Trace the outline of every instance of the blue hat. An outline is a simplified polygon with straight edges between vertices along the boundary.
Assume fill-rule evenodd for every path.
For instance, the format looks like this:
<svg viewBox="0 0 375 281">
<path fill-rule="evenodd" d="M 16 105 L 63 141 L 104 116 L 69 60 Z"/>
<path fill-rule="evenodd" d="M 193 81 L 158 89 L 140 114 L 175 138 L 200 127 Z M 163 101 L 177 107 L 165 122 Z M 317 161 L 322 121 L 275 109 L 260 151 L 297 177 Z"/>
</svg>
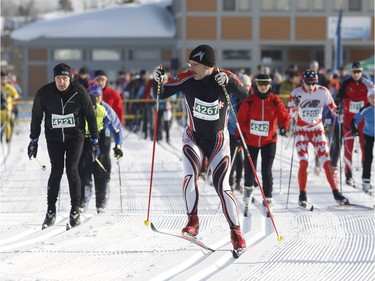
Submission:
<svg viewBox="0 0 375 281">
<path fill-rule="evenodd" d="M 98 95 L 102 96 L 102 88 L 100 86 L 96 85 L 91 85 L 89 89 L 89 94 L 92 95 Z"/>
</svg>

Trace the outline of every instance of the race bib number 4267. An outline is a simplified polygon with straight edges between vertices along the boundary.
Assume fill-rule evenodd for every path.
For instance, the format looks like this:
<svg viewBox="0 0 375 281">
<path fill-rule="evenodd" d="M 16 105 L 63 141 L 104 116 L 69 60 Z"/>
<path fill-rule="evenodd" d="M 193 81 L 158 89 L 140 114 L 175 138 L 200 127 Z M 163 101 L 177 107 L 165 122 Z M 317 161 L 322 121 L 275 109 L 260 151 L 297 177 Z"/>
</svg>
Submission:
<svg viewBox="0 0 375 281">
<path fill-rule="evenodd" d="M 75 121 L 73 113 L 65 115 L 52 114 L 51 120 L 52 124 L 52 128 L 66 128 L 75 127 Z"/>
<path fill-rule="evenodd" d="M 196 98 L 194 102 L 194 104 L 193 113 L 194 117 L 204 120 L 214 121 L 219 119 L 219 109 L 218 104 L 219 104 L 218 100 L 217 100 L 213 102 L 205 102 L 200 100 Z"/>
</svg>

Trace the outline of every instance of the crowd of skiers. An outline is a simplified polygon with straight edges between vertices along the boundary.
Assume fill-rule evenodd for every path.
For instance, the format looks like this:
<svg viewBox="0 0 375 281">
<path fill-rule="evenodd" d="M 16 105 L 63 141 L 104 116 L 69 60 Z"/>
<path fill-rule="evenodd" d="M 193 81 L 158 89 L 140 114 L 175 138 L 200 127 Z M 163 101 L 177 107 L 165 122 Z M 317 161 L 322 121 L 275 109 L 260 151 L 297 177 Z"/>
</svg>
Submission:
<svg viewBox="0 0 375 281">
<path fill-rule="evenodd" d="M 113 135 L 115 144 L 113 150 L 115 158 L 123 157 L 121 131 L 123 126 L 132 127 L 124 121 L 124 100 L 133 97 L 142 101 L 142 106 L 134 102 L 125 109 L 137 115 L 140 111 L 142 118 L 135 124 L 143 133 L 143 137 L 153 136 L 152 119 L 156 93 L 168 113 L 170 106 L 166 100 L 177 94 L 184 98 L 186 106 L 186 126 L 182 136 L 182 159 L 185 172 L 183 182 L 183 193 L 188 221 L 182 231 L 195 237 L 199 231 L 199 193 L 198 180 L 205 160 L 212 173 L 212 182 L 222 204 L 223 212 L 229 225 L 231 238 L 234 249 L 245 249 L 246 243 L 241 231 L 238 213 L 239 208 L 233 190 L 243 191 L 245 204 L 249 203 L 253 189 L 259 186 L 264 196 L 263 205 L 268 208 L 272 205 L 273 178 L 272 173 L 278 135 L 292 137 L 299 160 L 298 180 L 299 192 L 298 204 L 305 208 L 307 202 L 308 144 L 312 143 L 318 163 L 324 170 L 334 198 L 340 204 L 349 204 L 349 200 L 340 193 L 337 177 L 337 168 L 342 142 L 345 147 L 343 158 L 345 165 L 346 184 L 353 184 L 352 171 L 352 154 L 354 137 L 359 135 L 363 154 L 363 190 L 368 191 L 372 188 L 370 182 L 374 133 L 374 83 L 363 76 L 361 64 L 357 62 L 353 63 L 349 77 L 338 77 L 328 70 L 326 78 L 320 74 L 317 62 L 312 62 L 309 68 L 299 73 L 294 65 L 290 67 L 285 81 L 261 68 L 252 79 L 244 73 L 237 74 L 225 69 L 219 69 L 216 65 L 215 53 L 210 45 L 199 45 L 189 54 L 187 70 L 170 77 L 160 65 L 154 69 L 151 80 L 147 71 L 141 71 L 137 79 L 129 79 L 126 73 L 121 72 L 114 88 L 109 86 L 107 74 L 101 69 L 91 72 L 83 66 L 73 78 L 71 67 L 63 63 L 54 67 L 54 81 L 40 88 L 35 97 L 33 105 L 28 156 L 36 158 L 42 120 L 44 118 L 47 146 L 51 164 L 51 173 L 48 182 L 47 213 L 42 227 L 53 225 L 56 218 L 56 203 L 65 164 L 71 199 L 70 225 L 75 226 L 80 224 L 80 214 L 91 197 L 93 177 L 94 181 L 97 213 L 103 212 L 106 204 L 106 193 L 111 171 L 110 150 Z M 261 156 L 261 169 L 262 183 L 258 179 L 256 171 L 259 151 Z M 162 112 L 160 120 L 171 121 L 171 115 Z M 162 139 L 159 133 L 157 139 Z"/>
</svg>

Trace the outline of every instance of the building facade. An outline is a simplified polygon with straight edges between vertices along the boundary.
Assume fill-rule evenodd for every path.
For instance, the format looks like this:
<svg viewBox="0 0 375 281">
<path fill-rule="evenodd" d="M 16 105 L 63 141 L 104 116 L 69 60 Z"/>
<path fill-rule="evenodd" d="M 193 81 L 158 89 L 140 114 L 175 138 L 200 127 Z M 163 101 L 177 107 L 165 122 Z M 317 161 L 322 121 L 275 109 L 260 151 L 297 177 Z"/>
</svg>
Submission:
<svg viewBox="0 0 375 281">
<path fill-rule="evenodd" d="M 24 73 L 22 81 L 26 96 L 32 97 L 40 86 L 52 80 L 52 68 L 62 60 L 77 69 L 84 65 L 91 69 L 104 69 L 111 80 L 115 79 L 117 72 L 121 70 L 137 72 L 142 69 L 151 70 L 160 63 L 175 70 L 184 68 L 190 51 L 199 44 L 209 44 L 215 49 L 218 66 L 234 70 L 244 69 L 248 73 L 256 73 L 258 65 L 268 66 L 282 71 L 292 64 L 296 64 L 303 71 L 311 60 L 316 60 L 327 69 L 333 68 L 335 34 L 339 11 L 343 11 L 342 29 L 343 33 L 343 60 L 344 64 L 354 61 L 363 60 L 374 54 L 374 0 L 368 0 L 241 0 L 174 0 L 164 6 L 154 4 L 136 4 L 139 10 L 126 11 L 135 6 L 120 6 L 121 13 L 112 14 L 105 10 L 82 13 L 62 19 L 45 20 L 43 27 L 37 26 L 41 31 L 37 36 L 29 36 L 37 29 L 31 24 L 15 31 L 12 35 L 17 44 L 24 48 Z M 65 26 L 63 32 L 55 26 L 60 22 Z M 117 14 L 119 21 L 110 24 Z M 73 22 L 71 27 L 66 28 L 67 22 Z M 114 28 L 122 31 L 114 34 Z"/>
</svg>

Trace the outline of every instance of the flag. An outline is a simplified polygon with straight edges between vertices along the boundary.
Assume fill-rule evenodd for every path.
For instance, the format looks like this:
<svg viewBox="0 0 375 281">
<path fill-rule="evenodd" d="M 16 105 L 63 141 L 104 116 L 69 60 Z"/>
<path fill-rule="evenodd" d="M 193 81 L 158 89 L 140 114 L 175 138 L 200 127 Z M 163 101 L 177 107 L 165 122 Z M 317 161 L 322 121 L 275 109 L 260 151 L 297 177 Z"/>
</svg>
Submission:
<svg viewBox="0 0 375 281">
<path fill-rule="evenodd" d="M 334 43 L 334 69 L 336 73 L 343 64 L 343 53 L 342 40 L 341 33 L 342 13 L 342 9 L 340 9 L 339 14 L 337 25 L 336 33 Z"/>
</svg>

